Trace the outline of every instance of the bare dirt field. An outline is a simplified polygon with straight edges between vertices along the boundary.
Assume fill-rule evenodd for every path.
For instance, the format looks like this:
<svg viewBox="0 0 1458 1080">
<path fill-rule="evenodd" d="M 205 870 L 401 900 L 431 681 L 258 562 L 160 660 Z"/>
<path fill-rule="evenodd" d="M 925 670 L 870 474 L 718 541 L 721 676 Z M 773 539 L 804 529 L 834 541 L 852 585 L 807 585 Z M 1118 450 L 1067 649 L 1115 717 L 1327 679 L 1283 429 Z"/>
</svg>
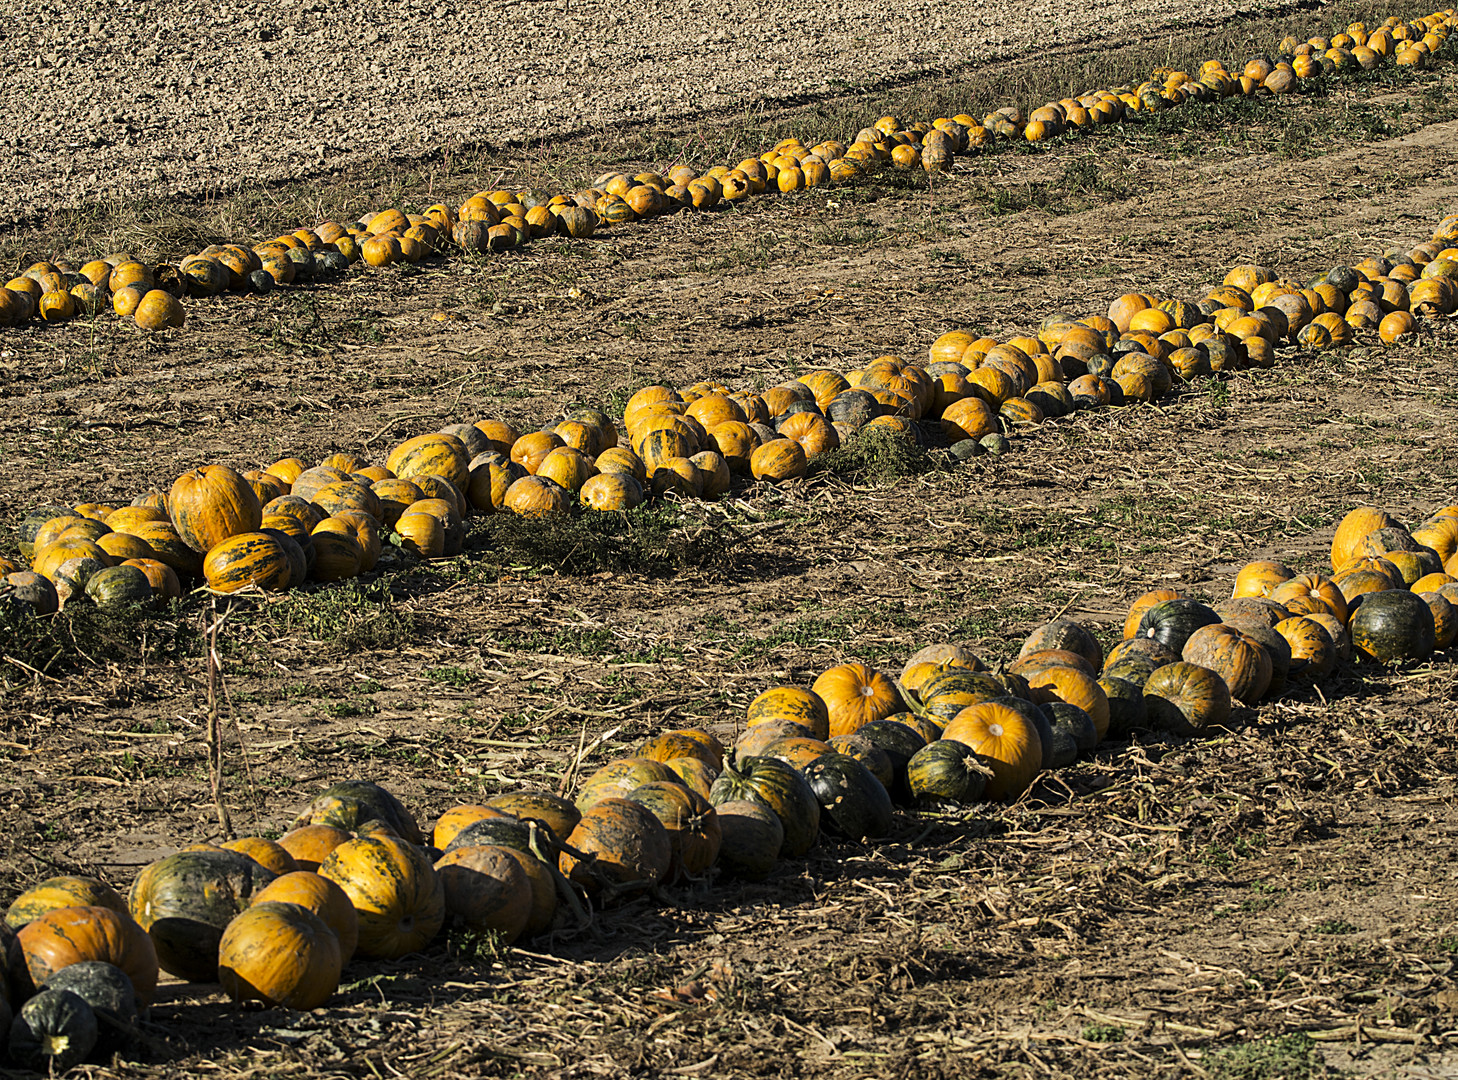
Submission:
<svg viewBox="0 0 1458 1080">
<path fill-rule="evenodd" d="M 864 847 L 828 841 L 756 885 L 726 879 L 600 912 L 589 931 L 565 930 L 501 951 L 455 935 L 398 964 L 354 963 L 330 1006 L 310 1014 L 233 1007 L 213 986 L 163 985 L 146 1054 L 88 1076 L 563 1076 L 1431 1078 L 1458 1075 L 1456 672 L 1448 655 L 1399 671 L 1358 668 L 1237 715 L 1228 734 L 1195 741 L 1144 733 L 1043 778 L 1021 802 L 953 815 L 901 813 L 891 839 Z M 853 659 L 895 670 L 923 643 L 957 640 L 989 660 L 1010 660 L 1030 629 L 1064 611 L 1113 644 L 1132 599 L 1161 584 L 1218 599 L 1247 559 L 1321 569 L 1334 523 L 1355 504 L 1381 505 L 1406 523 L 1458 498 L 1454 322 L 1440 319 L 1405 346 L 1280 352 L 1276 368 L 1198 381 L 1160 405 L 1083 412 L 1016 433 L 1010 453 L 965 463 L 878 463 L 603 526 L 564 525 L 554 535 L 477 518 L 464 556 L 427 565 L 395 557 L 360 582 L 251 602 L 230 615 L 221 644 L 232 707 L 226 795 L 237 832 L 276 836 L 314 792 L 341 778 L 378 780 L 426 823 L 449 806 L 520 785 L 557 787 L 585 746 L 590 768 L 668 726 L 705 725 L 730 739 L 755 693 Z M 536 427 L 578 402 L 612 407 L 649 382 L 768 386 L 815 367 L 854 368 L 883 353 L 918 358 L 942 331 L 1027 332 L 1052 310 L 1090 315 L 1130 288 L 1198 299 L 1236 262 L 1262 261 L 1299 280 L 1420 239 L 1458 205 L 1458 118 L 1451 65 L 1272 101 L 1233 101 L 966 160 L 933 184 L 899 175 L 618 228 L 586 244 L 551 238 L 499 257 L 354 272 L 336 284 L 190 302 L 186 330 L 149 337 L 116 319 L 6 331 L 0 342 L 0 552 L 23 513 L 42 502 L 125 501 L 205 461 L 244 467 L 350 449 L 378 460 L 405 436 L 489 415 Z M 51 873 L 87 871 L 123 885 L 152 858 L 219 833 L 204 758 L 203 598 L 138 624 L 77 616 L 46 629 L 0 625 L 0 904 Z M 335 217 L 396 201 L 412 210 L 498 182 L 587 175 L 602 162 L 661 166 L 697 138 L 704 154 L 784 130 L 879 116 L 873 95 L 826 98 L 807 111 L 688 121 L 585 140 L 581 152 L 483 151 L 407 191 L 428 170 L 344 164 L 316 208 Z M 309 183 L 197 202 L 170 202 L 100 203 L 65 217 L 62 251 L 167 250 L 239 229 L 257 237 L 305 223 Z M 905 76 L 903 106 L 964 90 L 1038 86 L 1039 66 L 1012 59 L 951 83 L 909 78 L 938 64 L 927 41 L 952 37 L 967 54 L 981 10 L 927 9 L 925 26 L 856 78 Z M 406 25 L 350 55 L 361 93 L 320 114 L 350 132 L 363 124 L 396 57 L 409 56 L 420 95 L 453 73 Z M 819 89 L 846 52 L 810 12 L 774 7 L 813 47 L 789 51 L 804 69 L 758 88 L 768 99 Z M 183 8 L 199 43 L 292 17 L 304 29 L 332 14 L 321 4 Z M 663 75 L 662 87 L 734 63 L 714 18 Z M 602 112 L 565 110 L 562 130 L 649 115 L 626 91 L 649 80 L 604 78 Z M 648 53 L 667 30 L 573 4 L 561 15 Z M 490 141 L 502 122 L 484 106 L 456 128 L 404 130 L 387 154 L 410 156 L 442 131 Z M 218 175 L 283 176 L 267 140 L 247 139 L 260 164 L 217 156 Z M 44 227 L 20 201 L 6 251 L 39 258 Z M 1277 20 L 1230 21 L 1217 40 L 1272 49 Z M 1011 55 L 1034 44 L 1037 11 L 987 39 Z M 1130 23 L 1224 19 L 1153 4 Z M 256 114 L 304 116 L 313 102 L 282 97 Z M 490 38 L 505 80 L 525 47 Z M 1115 35 L 1084 50 L 1150 58 Z M 38 119 L 16 136 L 30 153 L 45 134 Z M 1320 10 L 1289 15 L 1292 26 L 1332 25 Z M 531 28 L 525 9 L 508 8 L 496 25 Z M 523 109 L 522 137 L 545 130 Z M 112 193 L 83 177 L 71 191 Z"/>
</svg>

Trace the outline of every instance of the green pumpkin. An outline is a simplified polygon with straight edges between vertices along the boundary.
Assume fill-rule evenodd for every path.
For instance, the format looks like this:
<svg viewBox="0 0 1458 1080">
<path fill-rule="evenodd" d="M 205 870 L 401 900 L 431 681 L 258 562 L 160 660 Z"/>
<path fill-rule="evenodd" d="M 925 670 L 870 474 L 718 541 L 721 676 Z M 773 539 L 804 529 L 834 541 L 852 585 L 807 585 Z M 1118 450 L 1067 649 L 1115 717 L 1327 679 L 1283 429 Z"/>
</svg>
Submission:
<svg viewBox="0 0 1458 1080">
<path fill-rule="evenodd" d="M 847 839 L 860 841 L 882 837 L 890 832 L 895 814 L 887 789 L 860 762 L 845 754 L 833 753 L 824 755 L 807 767 L 804 777 L 833 829 Z"/>
<path fill-rule="evenodd" d="M 148 932 L 156 949 L 159 965 L 168 972 L 189 982 L 211 982 L 217 979 L 218 949 L 226 925 L 250 904 L 255 894 L 275 878 L 274 874 L 250 858 L 232 851 L 182 851 L 144 867 L 132 885 L 128 900 L 132 917 Z"/>
<path fill-rule="evenodd" d="M 96 1046 L 99 1033 L 98 1021 L 92 1008 L 77 994 L 62 989 L 44 989 L 28 1000 L 20 1009 L 9 1030 L 9 1055 L 21 1066 L 43 1075 L 59 1074 L 86 1060 Z"/>
<path fill-rule="evenodd" d="M 119 565 L 96 570 L 86 582 L 85 593 L 98 607 L 107 610 L 123 609 L 132 605 L 149 605 L 153 598 L 151 585 L 145 573 L 136 566 Z"/>
<path fill-rule="evenodd" d="M 1436 648 L 1436 628 L 1431 609 L 1423 598 L 1406 590 L 1385 590 L 1364 595 L 1351 618 L 1349 628 L 1352 644 L 1362 658 L 1388 664 L 1425 658 Z"/>
<path fill-rule="evenodd" d="M 927 803 L 947 802 L 969 804 L 982 800 L 991 769 L 971 748 L 958 741 L 940 739 L 926 745 L 912 756 L 907 767 L 908 782 L 912 795 L 918 802 Z"/>
<path fill-rule="evenodd" d="M 1135 636 L 1152 638 L 1179 654 L 1183 651 L 1185 643 L 1195 631 L 1205 626 L 1220 624 L 1221 618 L 1213 609 L 1196 601 L 1184 598 L 1178 598 L 1161 602 L 1148 609 L 1142 617 Z"/>
<path fill-rule="evenodd" d="M 812 847 L 820 832 L 821 805 L 799 771 L 775 758 L 751 757 L 738 762 L 725 764 L 724 770 L 711 786 L 709 802 L 716 806 L 725 802 L 748 800 L 761 802 L 773 810 L 780 819 L 784 832 L 783 854 L 788 857 L 801 857 Z"/>
<path fill-rule="evenodd" d="M 114 1052 L 128 1049 L 137 1041 L 140 1013 L 134 987 L 127 974 L 113 964 L 99 961 L 83 961 L 61 969 L 47 979 L 43 990 L 64 990 L 75 994 L 90 1006 L 100 1023 L 95 1055 L 105 1061 Z"/>
</svg>

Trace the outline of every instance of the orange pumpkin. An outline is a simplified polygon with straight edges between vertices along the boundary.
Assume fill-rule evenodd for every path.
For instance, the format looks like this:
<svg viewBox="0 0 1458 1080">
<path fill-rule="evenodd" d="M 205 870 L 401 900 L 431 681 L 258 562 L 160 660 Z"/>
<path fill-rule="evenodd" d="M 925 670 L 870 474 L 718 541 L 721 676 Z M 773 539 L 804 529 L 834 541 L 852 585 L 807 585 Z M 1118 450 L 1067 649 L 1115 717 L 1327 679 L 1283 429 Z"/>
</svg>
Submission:
<svg viewBox="0 0 1458 1080">
<path fill-rule="evenodd" d="M 359 955 L 372 958 L 395 959 L 420 950 L 433 938 L 443 923 L 445 915 L 443 887 L 432 866 L 419 848 L 398 838 L 378 836 L 352 839 L 336 847 L 321 864 L 319 874 L 336 882 L 345 891 L 359 916 Z"/>
<path fill-rule="evenodd" d="M 983 758 L 993 771 L 984 792 L 988 799 L 1011 799 L 1023 794 L 1042 768 L 1042 749 L 1040 736 L 1030 721 L 1019 711 L 994 701 L 973 704 L 960 711 L 947 725 L 943 732 L 943 739 L 965 744 Z"/>
<path fill-rule="evenodd" d="M 1356 552 L 1358 544 L 1369 534 L 1379 529 L 1399 524 L 1383 511 L 1370 507 L 1358 507 L 1347 513 L 1339 524 L 1334 534 L 1331 549 L 1331 565 L 1333 570 L 1339 569 L 1352 559 Z"/>
<path fill-rule="evenodd" d="M 225 842 L 220 846 L 224 849 L 234 851 L 247 856 L 277 875 L 289 874 L 299 869 L 292 856 L 276 842 L 258 836 L 248 836 Z"/>
<path fill-rule="evenodd" d="M 262 521 L 262 507 L 254 490 L 242 476 L 227 466 L 211 465 L 182 475 L 173 484 L 168 496 L 168 508 L 176 533 L 194 552 L 205 554 L 224 541 L 238 534 L 258 531 Z M 169 560 L 148 535 L 135 534 L 152 544 L 164 562 Z"/>
<path fill-rule="evenodd" d="M 387 458 L 385 466 L 397 479 L 414 480 L 419 476 L 432 475 L 442 477 L 459 489 L 467 488 L 470 480 L 469 457 L 464 444 L 457 436 L 443 433 L 429 433 L 410 439 L 396 447 Z"/>
<path fill-rule="evenodd" d="M 671 869 L 673 852 L 667 831 L 657 817 L 646 807 L 622 798 L 608 798 L 598 803 L 585 813 L 568 840 L 568 847 L 582 854 L 581 858 L 565 850 L 560 857 L 560 871 L 575 883 L 594 893 L 606 885 L 622 893 L 650 888 L 662 881 Z"/>
<path fill-rule="evenodd" d="M 307 908 L 322 919 L 334 933 L 339 943 L 342 964 L 348 964 L 356 949 L 358 937 L 358 916 L 347 894 L 334 882 L 312 871 L 298 870 L 281 875 L 254 896 L 254 903 L 277 902 L 296 904 Z"/>
<path fill-rule="evenodd" d="M 1093 722 L 1100 740 L 1106 737 L 1110 722 L 1110 706 L 1107 695 L 1094 675 L 1071 667 L 1053 666 L 1027 676 L 1033 702 L 1040 704 L 1059 701 L 1082 708 Z"/>
<path fill-rule="evenodd" d="M 19 963 L 12 965 L 12 975 L 18 979 L 28 979 L 34 987 L 41 987 L 52 974 L 72 964 L 99 960 L 117 966 L 130 978 L 138 999 L 149 1006 L 154 996 L 159 970 L 155 948 L 149 935 L 127 914 L 99 906 L 75 906 L 55 909 L 22 927 L 17 933 L 15 946 L 19 951 Z"/>
<path fill-rule="evenodd" d="M 341 945 L 336 935 L 320 916 L 308 908 L 291 902 L 256 902 L 233 919 L 224 930 L 219 948 L 218 980 L 224 992 L 236 1001 L 254 1000 L 298 1010 L 310 1010 L 323 1004 L 337 990 L 342 967 Z"/>
<path fill-rule="evenodd" d="M 832 668 L 822 673 L 812 685 L 812 692 L 825 703 L 828 716 L 830 736 L 848 734 L 871 722 L 884 719 L 902 708 L 903 703 L 894 681 L 875 669 L 861 663 L 847 663 Z"/>
<path fill-rule="evenodd" d="M 1182 654 L 1183 660 L 1217 672 L 1225 681 L 1233 698 L 1249 705 L 1255 704 L 1268 690 L 1272 677 L 1272 663 L 1270 655 L 1259 642 L 1234 627 L 1221 623 L 1199 628 L 1187 639 Z"/>
<path fill-rule="evenodd" d="M 459 832 L 470 824 L 487 818 L 512 816 L 506 811 L 498 808 L 475 804 L 463 804 L 451 808 L 444 812 L 436 822 L 432 835 L 432 845 L 439 850 L 444 851 Z"/>
<path fill-rule="evenodd" d="M 644 806 L 654 814 L 666 830 L 670 843 L 671 857 L 666 879 L 697 878 L 707 872 L 717 859 L 722 837 L 716 813 L 706 797 L 677 782 L 658 781 L 644 785 L 629 793 L 628 800 Z"/>
<path fill-rule="evenodd" d="M 325 824 L 306 824 L 292 830 L 281 837 L 278 843 L 294 860 L 297 867 L 302 870 L 317 871 L 320 865 L 333 849 L 352 838 L 352 834 L 343 829 Z"/>
</svg>

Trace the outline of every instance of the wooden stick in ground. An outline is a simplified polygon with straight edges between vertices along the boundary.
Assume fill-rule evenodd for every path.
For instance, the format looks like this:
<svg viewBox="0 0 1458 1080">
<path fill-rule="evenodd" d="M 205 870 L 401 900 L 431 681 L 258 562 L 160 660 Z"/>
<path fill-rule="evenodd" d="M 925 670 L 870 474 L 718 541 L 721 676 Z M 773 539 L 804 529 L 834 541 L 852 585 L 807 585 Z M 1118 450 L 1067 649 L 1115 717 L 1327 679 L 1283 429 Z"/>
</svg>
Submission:
<svg viewBox="0 0 1458 1080">
<path fill-rule="evenodd" d="M 222 797 L 222 756 L 218 686 L 220 675 L 220 664 L 217 652 L 217 638 L 220 622 L 217 616 L 216 601 L 215 597 L 210 604 L 212 620 L 204 635 L 207 667 L 207 700 L 208 712 L 206 730 L 208 762 L 213 800 L 217 812 L 220 829 L 224 839 L 233 839 L 234 835 L 228 811 Z"/>
</svg>

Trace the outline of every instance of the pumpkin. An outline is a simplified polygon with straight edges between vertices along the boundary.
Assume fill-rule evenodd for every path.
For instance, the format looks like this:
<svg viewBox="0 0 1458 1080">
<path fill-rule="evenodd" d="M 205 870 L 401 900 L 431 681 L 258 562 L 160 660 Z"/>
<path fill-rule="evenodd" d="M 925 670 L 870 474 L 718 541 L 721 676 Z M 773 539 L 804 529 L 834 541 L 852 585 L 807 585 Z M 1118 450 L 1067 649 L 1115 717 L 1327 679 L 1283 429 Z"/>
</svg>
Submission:
<svg viewBox="0 0 1458 1080">
<path fill-rule="evenodd" d="M 853 733 L 854 738 L 869 744 L 886 754 L 890 765 L 890 782 L 882 781 L 895 802 L 908 805 L 913 801 L 907 778 L 907 766 L 912 756 L 928 742 L 917 730 L 897 720 L 889 718 L 864 725 Z"/>
<path fill-rule="evenodd" d="M 1422 597 L 1405 590 L 1393 589 L 1366 593 L 1350 619 L 1349 630 L 1352 645 L 1360 657 L 1386 664 L 1425 658 L 1436 648 L 1436 625 L 1431 608 Z"/>
<path fill-rule="evenodd" d="M 1340 568 L 1350 560 L 1356 552 L 1357 546 L 1368 534 L 1380 529 L 1399 524 L 1383 511 L 1370 507 L 1357 507 L 1345 515 L 1334 533 L 1331 549 L 1331 565 L 1333 570 Z"/>
<path fill-rule="evenodd" d="M 750 472 L 756 480 L 768 481 L 777 483 L 806 476 L 807 460 L 805 452 L 800 444 L 791 439 L 780 437 L 764 443 L 754 449 L 750 457 Z"/>
<path fill-rule="evenodd" d="M 1033 702 L 1039 704 L 1056 700 L 1077 706 L 1089 714 L 1101 739 L 1108 731 L 1110 726 L 1110 701 L 1096 677 L 1074 668 L 1054 666 L 1029 676 L 1028 682 Z"/>
<path fill-rule="evenodd" d="M 913 755 L 907 766 L 908 785 L 913 796 L 918 802 L 927 803 L 949 802 L 967 804 L 979 801 L 983 798 L 987 782 L 994 772 L 971 748 L 955 740 L 939 739 L 924 746 Z"/>
<path fill-rule="evenodd" d="M 295 828 L 281 837 L 278 843 L 291 857 L 300 870 L 315 871 L 333 849 L 351 838 L 351 833 L 342 828 L 325 824 L 307 824 Z"/>
<path fill-rule="evenodd" d="M 7 602 L 28 608 L 36 614 L 43 615 L 54 613 L 59 607 L 59 597 L 53 582 L 40 575 L 26 570 L 7 574 L 0 584 L 0 594 Z"/>
<path fill-rule="evenodd" d="M 1414 594 L 1420 596 L 1428 606 L 1433 616 L 1435 628 L 1435 648 L 1446 649 L 1458 638 L 1458 608 L 1448 597 L 1437 591 L 1425 591 Z"/>
<path fill-rule="evenodd" d="M 716 813 L 708 799 L 677 782 L 656 781 L 644 785 L 629 793 L 628 800 L 644 806 L 656 816 L 667 832 L 672 853 L 666 881 L 700 877 L 712 867 L 718 856 L 722 838 Z"/>
<path fill-rule="evenodd" d="M 419 848 L 407 840 L 384 836 L 354 838 L 333 849 L 319 868 L 320 875 L 336 882 L 348 895 L 358 915 L 358 951 L 361 956 L 382 959 L 396 959 L 425 947 L 439 930 L 445 918 L 443 887 L 431 864 Z"/>
<path fill-rule="evenodd" d="M 89 1004 L 77 994 L 65 989 L 45 989 L 23 1004 L 9 1028 L 9 1055 L 16 1063 L 26 1069 L 47 1075 L 57 1075 L 86 1060 L 96 1046 L 100 1034 L 98 1019 Z"/>
<path fill-rule="evenodd" d="M 1293 602 L 1306 598 L 1313 598 L 1320 603 L 1322 609 L 1328 611 L 1344 624 L 1348 614 L 1348 607 L 1344 595 L 1335 582 L 1319 575 L 1298 575 L 1278 585 L 1271 591 L 1269 598 L 1294 613 Z"/>
<path fill-rule="evenodd" d="M 681 757 L 671 759 L 665 762 L 686 787 L 707 799 L 710 794 L 713 783 L 721 773 L 721 767 L 716 767 L 698 757 Z"/>
<path fill-rule="evenodd" d="M 134 316 L 136 323 L 140 328 L 151 331 L 182 327 L 185 322 L 185 310 L 176 297 L 161 289 L 152 289 L 144 294 L 134 310 Z"/>
<path fill-rule="evenodd" d="M 1254 705 L 1268 690 L 1272 676 L 1272 658 L 1259 643 L 1237 629 L 1222 623 L 1203 627 L 1190 636 L 1182 652 L 1182 660 L 1217 672 L 1225 681 L 1233 698 L 1247 705 Z"/>
<path fill-rule="evenodd" d="M 845 754 L 832 753 L 820 756 L 805 769 L 805 780 L 819 801 L 823 814 L 836 832 L 848 839 L 860 841 L 882 837 L 890 832 L 894 816 L 891 799 L 885 787 L 861 762 Z"/>
<path fill-rule="evenodd" d="M 1185 661 L 1177 661 L 1157 669 L 1144 687 L 1146 709 L 1151 722 L 1158 728 L 1182 735 L 1194 735 L 1224 724 L 1229 720 L 1231 708 L 1231 694 L 1226 680 L 1213 670 Z"/>
<path fill-rule="evenodd" d="M 803 724 L 788 719 L 767 719 L 746 729 L 735 742 L 734 749 L 736 756 L 742 758 L 760 756 L 767 747 L 776 742 L 785 738 L 800 738 L 811 739 L 815 738 L 814 732 Z"/>
<path fill-rule="evenodd" d="M 663 880 L 671 868 L 672 846 L 667 831 L 657 817 L 646 807 L 623 798 L 607 798 L 587 810 L 570 836 L 559 862 L 560 871 L 573 882 L 594 893 L 606 886 L 620 892 L 631 892 L 653 887 Z"/>
<path fill-rule="evenodd" d="M 338 987 L 342 966 L 340 940 L 321 917 L 309 908 L 293 903 L 266 901 L 254 903 L 230 922 L 222 936 L 219 949 L 218 978 L 224 992 L 235 1001 L 260 1000 L 267 1004 L 308 1011 L 325 1003 Z"/>
<path fill-rule="evenodd" d="M 717 769 L 722 769 L 724 748 L 715 737 L 699 729 L 680 729 L 662 733 L 649 739 L 638 748 L 636 756 L 665 763 L 678 757 L 700 757 Z"/>
<path fill-rule="evenodd" d="M 152 939 L 161 968 L 183 980 L 209 983 L 217 979 L 218 945 L 226 925 L 253 900 L 253 895 L 277 876 L 244 855 L 222 849 L 211 851 L 182 851 L 146 866 L 134 881 L 127 900 L 132 916 Z"/>
<path fill-rule="evenodd" d="M 158 976 L 158 959 L 151 937 L 129 915 L 100 906 L 75 906 L 55 909 L 22 927 L 16 935 L 13 947 L 20 954 L 12 962 L 12 977 L 23 991 L 27 982 L 32 986 L 41 986 L 57 972 L 71 965 L 88 961 L 99 961 L 115 965 L 130 978 L 139 1000 L 148 1005 L 152 1003 Z"/>
<path fill-rule="evenodd" d="M 1034 723 L 1017 710 L 993 700 L 971 705 L 959 712 L 944 729 L 943 738 L 965 744 L 987 761 L 994 774 L 987 782 L 986 798 L 997 800 L 1015 798 L 1029 787 L 1042 766 L 1042 741 Z"/>
<path fill-rule="evenodd" d="M 1187 640 L 1194 632 L 1202 627 L 1220 623 L 1220 617 L 1214 610 L 1194 600 L 1180 598 L 1163 601 L 1154 605 L 1144 612 L 1138 625 L 1137 635 L 1156 639 L 1175 651 L 1182 651 Z"/>
<path fill-rule="evenodd" d="M 419 477 L 430 475 L 441 477 L 460 489 L 466 488 L 470 483 L 469 455 L 463 442 L 456 436 L 439 432 L 417 436 L 394 448 L 386 460 L 385 467 L 398 479 L 414 481 Z"/>
<path fill-rule="evenodd" d="M 116 1051 L 129 1049 L 136 1039 L 139 1011 L 136 991 L 129 976 L 114 964 L 98 961 L 85 961 L 69 965 L 51 975 L 46 981 L 43 991 L 68 991 L 80 998 L 91 1008 L 100 1023 L 94 1058 L 105 1061 Z"/>
<path fill-rule="evenodd" d="M 95 877 L 75 876 L 57 876 L 45 880 L 25 891 L 12 903 L 6 913 L 5 922 L 17 930 L 51 911 L 66 907 L 84 906 L 100 906 L 125 914 L 127 910 L 126 900 L 110 886 Z"/>
<path fill-rule="evenodd" d="M 1163 643 L 1150 638 L 1131 637 L 1121 640 L 1110 650 L 1105 659 L 1103 673 L 1119 675 L 1118 667 L 1136 660 L 1149 665 L 1149 670 L 1144 673 L 1146 677 L 1155 668 L 1179 659 L 1179 654 Z"/>
<path fill-rule="evenodd" d="M 248 836 L 228 841 L 218 846 L 225 850 L 229 850 L 245 855 L 278 876 L 297 871 L 298 867 L 293 858 L 287 851 L 274 841 L 255 836 Z"/>
<path fill-rule="evenodd" d="M 503 507 L 524 516 L 541 516 L 565 513 L 569 505 L 567 494 L 559 485 L 529 474 L 514 481 L 507 490 L 503 500 Z"/>
<path fill-rule="evenodd" d="M 1124 627 L 1124 639 L 1131 639 L 1138 636 L 1139 627 L 1145 613 L 1151 608 L 1166 601 L 1179 599 L 1179 594 L 1174 590 L 1162 588 L 1149 591 L 1141 596 L 1131 605 Z"/>
<path fill-rule="evenodd" d="M 827 740 L 830 736 L 830 714 L 825 702 L 815 691 L 792 686 L 772 686 L 758 695 L 748 707 L 746 720 L 751 727 L 773 720 L 787 720 L 804 725 L 815 739 Z"/>
<path fill-rule="evenodd" d="M 494 809 L 499 809 L 524 821 L 531 820 L 539 822 L 547 828 L 558 842 L 564 842 L 580 820 L 581 813 L 572 802 L 560 796 L 544 791 L 524 790 L 493 797 L 486 805 Z"/>
<path fill-rule="evenodd" d="M 1096 672 L 1103 664 L 1103 650 L 1091 633 L 1083 625 L 1070 620 L 1056 619 L 1035 629 L 1025 641 L 1019 653 L 1020 659 L 1032 653 L 1044 650 L 1061 650 L 1075 653 L 1085 658 Z"/>
<path fill-rule="evenodd" d="M 675 781 L 675 773 L 660 761 L 644 757 L 630 757 L 615 760 L 604 765 L 588 777 L 580 786 L 576 801 L 577 808 L 584 813 L 592 806 L 606 798 L 621 798 L 644 784 L 656 781 Z"/>
<path fill-rule="evenodd" d="M 784 835 L 782 852 L 788 857 L 803 856 L 814 844 L 819 834 L 821 807 L 799 770 L 776 759 L 761 756 L 743 758 L 727 765 L 711 787 L 709 800 L 712 805 L 749 799 L 762 802 L 780 817 Z"/>
<path fill-rule="evenodd" d="M 875 669 L 861 663 L 847 663 L 832 668 L 822 673 L 812 685 L 812 692 L 825 703 L 829 719 L 829 732 L 831 736 L 847 734 L 872 721 L 883 719 L 902 708 L 902 701 L 894 681 Z"/>
<path fill-rule="evenodd" d="M 291 563 L 283 547 L 277 539 L 260 531 L 249 531 L 228 537 L 209 550 L 203 562 L 203 573 L 210 589 L 223 593 L 232 593 L 248 587 L 254 587 L 269 591 L 283 591 L 293 584 Z"/>
<path fill-rule="evenodd" d="M 437 861 L 435 868 L 443 888 L 447 915 L 456 923 L 475 932 L 496 932 L 507 944 L 515 941 L 526 929 L 532 914 L 533 899 L 531 882 L 516 853 L 507 848 L 488 845 L 457 847 Z"/>
<path fill-rule="evenodd" d="M 238 534 L 256 532 L 262 523 L 262 507 L 255 492 L 242 476 L 225 465 L 212 465 L 183 474 L 174 482 L 168 496 L 168 509 L 177 534 L 194 552 L 205 555 L 220 543 Z M 169 562 L 166 553 L 145 533 L 136 533 L 153 547 L 162 561 Z"/>
<path fill-rule="evenodd" d="M 1328 675 L 1334 667 L 1337 659 L 1337 649 L 1326 629 L 1313 619 L 1301 616 L 1296 616 L 1282 621 L 1274 628 L 1287 642 L 1291 656 L 1289 672 L 1291 677 L 1314 681 Z"/>
<path fill-rule="evenodd" d="M 778 859 L 782 848 L 784 832 L 780 817 L 763 803 L 753 800 L 731 800 L 717 804 L 715 810 L 721 834 L 719 863 L 726 871 L 751 880 L 761 880 L 772 870 Z"/>
<path fill-rule="evenodd" d="M 1070 743 L 1073 757 L 1065 760 L 1057 756 L 1051 767 L 1059 767 L 1070 762 L 1080 754 L 1090 753 L 1102 739 L 1088 714 L 1078 707 L 1062 702 L 1055 701 L 1042 706 L 1050 724 L 1054 740 L 1056 754 L 1067 755 L 1067 749 L 1057 749 Z M 1142 691 L 1135 687 L 1141 698 L 1141 719 L 1142 715 Z"/>
<path fill-rule="evenodd" d="M 254 904 L 269 902 L 296 904 L 306 908 L 323 920 L 338 940 L 341 962 L 346 965 L 354 955 L 358 939 L 358 917 L 349 897 L 338 884 L 314 872 L 299 870 L 283 874 L 267 885 L 254 896 Z"/>
<path fill-rule="evenodd" d="M 356 829 L 362 823 L 371 819 L 386 821 L 401 838 L 412 844 L 423 843 L 424 837 L 413 817 L 395 797 L 383 787 L 368 781 L 344 781 L 331 786 L 317 796 L 295 819 L 294 828 L 311 824 L 323 824 L 346 830 Z"/>
<path fill-rule="evenodd" d="M 1233 598 L 1267 596 L 1273 588 L 1295 576 L 1292 571 L 1281 563 L 1270 561 L 1257 561 L 1245 564 L 1237 573 L 1232 594 Z"/>
<path fill-rule="evenodd" d="M 433 830 L 431 840 L 432 846 L 441 851 L 446 850 L 461 831 L 475 822 L 489 818 L 514 816 L 502 809 L 474 804 L 463 804 L 451 808 L 444 812 L 437 821 Z"/>
<path fill-rule="evenodd" d="M 642 504 L 646 496 L 641 484 L 631 473 L 603 472 L 590 478 L 581 485 L 578 495 L 584 505 L 599 511 L 626 511 Z"/>
</svg>

